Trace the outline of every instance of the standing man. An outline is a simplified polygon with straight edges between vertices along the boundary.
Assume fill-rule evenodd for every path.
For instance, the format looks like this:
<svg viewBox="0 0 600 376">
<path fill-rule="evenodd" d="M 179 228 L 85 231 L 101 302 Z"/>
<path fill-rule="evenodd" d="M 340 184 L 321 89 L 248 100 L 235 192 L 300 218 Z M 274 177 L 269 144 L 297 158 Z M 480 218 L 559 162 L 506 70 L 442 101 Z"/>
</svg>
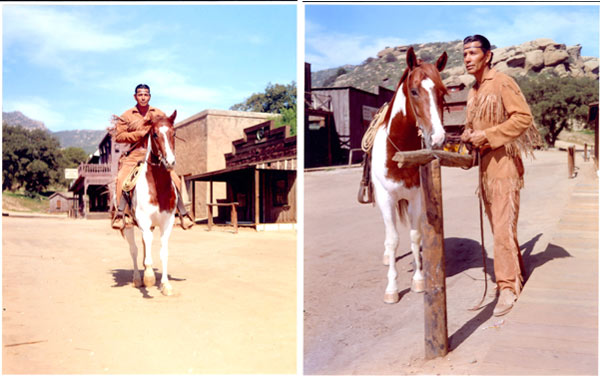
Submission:
<svg viewBox="0 0 600 376">
<path fill-rule="evenodd" d="M 149 101 L 151 97 L 149 85 L 139 84 L 135 89 L 134 98 L 137 102 L 136 106 L 124 112 L 120 117 L 116 118 L 116 134 L 115 141 L 119 143 L 125 143 L 131 145 L 130 149 L 123 154 L 119 161 L 119 168 L 116 181 L 116 196 L 117 210 L 111 224 L 112 228 L 121 230 L 126 226 L 124 212 L 127 203 L 122 194 L 122 187 L 123 183 L 132 170 L 139 162 L 144 160 L 146 153 L 146 145 L 139 142 L 149 131 L 148 126 L 144 124 L 146 120 L 154 116 L 160 115 L 166 117 L 162 111 L 149 105 Z M 178 199 L 177 204 L 177 208 L 183 229 L 188 229 L 193 226 L 194 222 L 186 209 L 181 196 L 181 181 L 175 172 L 171 170 L 171 177 L 176 186 Z"/>
<path fill-rule="evenodd" d="M 472 35 L 463 40 L 463 59 L 467 72 L 475 77 L 476 81 L 468 94 L 466 127 L 461 137 L 463 142 L 470 142 L 480 153 L 480 192 L 494 237 L 494 270 L 498 289 L 500 293 L 497 304 L 493 312 L 496 317 L 509 313 L 520 294 L 523 284 L 524 267 L 517 236 L 517 228 L 520 200 L 520 190 L 523 186 L 524 168 L 520 153 L 533 155 L 533 148 L 541 141 L 528 105 L 516 82 L 510 77 L 491 68 L 492 54 L 489 40 L 482 35 Z"/>
</svg>

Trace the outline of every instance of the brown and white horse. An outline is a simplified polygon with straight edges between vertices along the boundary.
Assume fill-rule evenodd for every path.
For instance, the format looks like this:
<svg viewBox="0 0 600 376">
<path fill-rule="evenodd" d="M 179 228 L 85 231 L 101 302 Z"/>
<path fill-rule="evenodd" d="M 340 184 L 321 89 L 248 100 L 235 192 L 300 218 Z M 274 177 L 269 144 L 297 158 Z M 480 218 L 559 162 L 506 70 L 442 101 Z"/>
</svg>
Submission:
<svg viewBox="0 0 600 376">
<path fill-rule="evenodd" d="M 157 225 L 160 229 L 160 238 L 161 242 L 160 257 L 162 263 L 161 292 L 165 295 L 173 295 L 173 290 L 168 278 L 168 242 L 174 222 L 177 198 L 177 191 L 171 178 L 171 172 L 175 164 L 174 141 L 175 132 L 173 125 L 177 112 L 175 111 L 170 117 L 158 116 L 146 120 L 149 130 L 148 134 L 141 141 L 147 145 L 147 153 L 138 175 L 137 183 L 132 191 L 131 206 L 134 221 L 142 232 L 144 251 L 144 265 L 145 269 L 143 280 L 145 287 L 152 287 L 156 282 L 153 268 L 152 251 L 153 230 Z M 138 250 L 135 243 L 133 227 L 128 227 L 123 232 L 129 244 L 134 267 L 133 282 L 135 287 L 141 287 L 142 285 L 137 263 Z"/>
<path fill-rule="evenodd" d="M 400 299 L 396 279 L 395 254 L 398 243 L 397 218 L 404 222 L 407 215 L 410 223 L 410 241 L 415 264 L 412 286 L 412 291 L 421 292 L 425 289 L 420 256 L 421 236 L 420 224 L 423 210 L 420 188 L 419 168 L 400 168 L 392 158 L 396 152 L 421 149 L 423 144 L 429 149 L 442 147 L 445 137 L 445 132 L 442 123 L 443 97 L 447 92 L 439 73 L 444 68 L 447 61 L 446 51 L 439 57 L 435 65 L 423 62 L 417 59 L 412 46 L 407 52 L 407 67 L 404 72 L 389 106 L 389 110 L 383 125 L 376 133 L 372 150 L 372 168 L 371 172 L 376 201 L 381 211 L 385 225 L 385 236 L 383 261 L 388 267 L 388 282 L 384 297 L 385 303 L 396 303 Z"/>
</svg>

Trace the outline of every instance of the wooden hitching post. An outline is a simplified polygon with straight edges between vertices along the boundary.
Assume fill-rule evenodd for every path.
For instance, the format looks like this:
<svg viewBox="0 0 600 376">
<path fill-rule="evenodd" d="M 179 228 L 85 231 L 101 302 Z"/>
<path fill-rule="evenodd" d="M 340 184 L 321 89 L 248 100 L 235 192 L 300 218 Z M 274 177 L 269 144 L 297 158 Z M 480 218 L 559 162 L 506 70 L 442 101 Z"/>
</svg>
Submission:
<svg viewBox="0 0 600 376">
<path fill-rule="evenodd" d="M 425 278 L 424 310 L 425 324 L 425 359 L 430 359 L 445 356 L 448 352 L 445 269 L 443 218 L 443 205 L 441 183 L 441 166 L 469 168 L 473 166 L 473 160 L 472 156 L 436 150 L 418 150 L 407 152 L 397 152 L 393 158 L 401 168 L 420 166 L 421 189 L 425 214 L 421 225 L 422 235 L 422 244 L 423 270 Z"/>
<path fill-rule="evenodd" d="M 420 167 L 420 176 L 425 215 L 422 223 L 423 269 L 425 280 L 424 309 L 425 325 L 425 359 L 432 359 L 438 357 L 445 356 L 448 352 L 445 270 L 443 219 L 443 206 L 441 184 L 441 172 L 439 160 L 435 159 Z"/>
<path fill-rule="evenodd" d="M 575 147 L 573 146 L 569 146 L 568 151 L 568 175 L 569 179 L 574 177 L 575 163 Z"/>
</svg>

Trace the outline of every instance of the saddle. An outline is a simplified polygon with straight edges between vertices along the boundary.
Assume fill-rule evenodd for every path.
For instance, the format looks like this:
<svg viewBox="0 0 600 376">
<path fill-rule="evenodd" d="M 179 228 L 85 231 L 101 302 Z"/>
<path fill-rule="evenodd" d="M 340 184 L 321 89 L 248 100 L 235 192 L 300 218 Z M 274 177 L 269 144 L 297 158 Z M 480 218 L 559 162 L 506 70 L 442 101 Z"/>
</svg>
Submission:
<svg viewBox="0 0 600 376">
<path fill-rule="evenodd" d="M 384 124 L 389 107 L 389 103 L 386 102 L 377 112 L 368 127 L 361 141 L 361 148 L 364 152 L 364 155 L 362 163 L 363 169 L 363 175 L 359 187 L 358 198 L 358 202 L 362 204 L 374 203 L 373 190 L 370 173 L 371 167 L 371 152 L 377 130 Z"/>
</svg>

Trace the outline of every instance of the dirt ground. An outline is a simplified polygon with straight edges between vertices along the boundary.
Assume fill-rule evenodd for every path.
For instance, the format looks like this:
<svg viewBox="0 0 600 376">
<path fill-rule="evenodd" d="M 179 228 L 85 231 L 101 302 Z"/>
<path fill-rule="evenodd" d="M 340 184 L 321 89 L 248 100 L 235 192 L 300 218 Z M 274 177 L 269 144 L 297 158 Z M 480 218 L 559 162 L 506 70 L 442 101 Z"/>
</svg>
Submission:
<svg viewBox="0 0 600 376">
<path fill-rule="evenodd" d="M 297 316 L 296 231 L 259 232 L 242 228 L 237 235 L 225 227 L 209 232 L 201 225 L 189 231 L 174 229 L 170 241 L 169 276 L 175 291 L 175 296 L 164 297 L 156 287 L 138 289 L 132 286 L 132 262 L 127 243 L 118 233 L 110 229 L 108 220 L 77 220 L 51 216 L 30 218 L 8 216 L 2 218 L 3 293 L 2 370 L 4 374 L 115 374 L 132 373 L 141 374 L 296 373 Z M 154 267 L 159 281 L 162 268 L 159 257 L 158 229 L 153 248 Z M 137 245 L 141 247 L 140 233 Z"/>
<path fill-rule="evenodd" d="M 358 203 L 356 197 L 362 169 L 356 168 L 317 171 L 305 173 L 304 266 L 304 373 L 312 374 L 471 374 L 491 346 L 486 335 L 490 331 L 501 330 L 503 319 L 491 316 L 495 301 L 493 294 L 488 294 L 485 307 L 478 311 L 468 311 L 480 299 L 484 288 L 480 245 L 478 201 L 476 195 L 477 169 L 466 170 L 444 167 L 442 171 L 448 331 L 450 352 L 446 357 L 424 361 L 424 326 L 423 295 L 411 292 L 412 261 L 407 227 L 400 225 L 400 244 L 397 256 L 398 283 L 400 287 L 400 302 L 392 305 L 383 302 L 387 270 L 382 264 L 384 233 L 383 222 L 378 208 Z M 531 275 L 537 267 L 556 258 L 569 256 L 554 252 L 547 246 L 577 179 L 567 179 L 567 156 L 565 152 L 552 150 L 536 152 L 536 160 L 525 160 L 525 187 L 521 192 L 521 205 L 518 234 L 527 274 Z M 485 217 L 486 266 L 493 279 L 493 247 L 491 231 Z"/>
</svg>

